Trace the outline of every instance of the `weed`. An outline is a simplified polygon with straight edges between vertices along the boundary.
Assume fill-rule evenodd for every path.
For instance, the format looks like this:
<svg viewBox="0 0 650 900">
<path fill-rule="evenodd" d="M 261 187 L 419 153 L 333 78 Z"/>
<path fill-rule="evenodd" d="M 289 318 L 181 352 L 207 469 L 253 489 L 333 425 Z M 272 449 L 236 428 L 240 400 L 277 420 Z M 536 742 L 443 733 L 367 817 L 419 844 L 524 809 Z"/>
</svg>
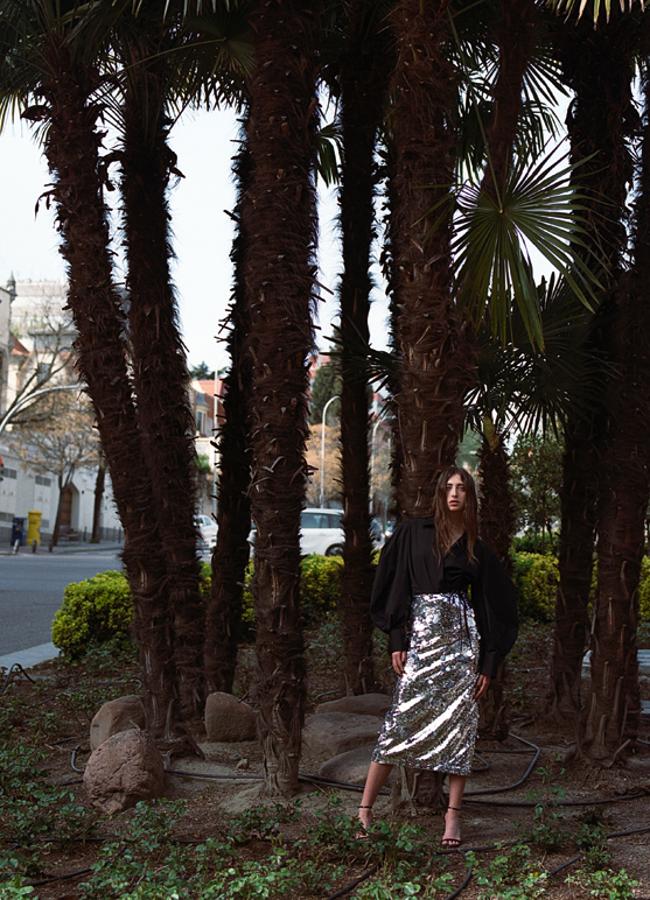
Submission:
<svg viewBox="0 0 650 900">
<path fill-rule="evenodd" d="M 594 870 L 583 868 L 565 878 L 565 884 L 578 886 L 587 892 L 589 896 L 596 898 L 606 898 L 606 900 L 629 900 L 634 897 L 634 890 L 640 883 L 629 876 L 625 869 L 615 871 L 610 868 Z"/>
<path fill-rule="evenodd" d="M 533 865 L 530 859 L 530 847 L 525 844 L 517 844 L 507 853 L 500 853 L 488 863 L 479 865 L 475 854 L 470 852 L 466 856 L 468 863 L 472 867 L 476 884 L 480 887 L 479 900 L 490 900 L 496 896 L 501 900 L 532 900 L 545 894 L 547 874 Z"/>
</svg>

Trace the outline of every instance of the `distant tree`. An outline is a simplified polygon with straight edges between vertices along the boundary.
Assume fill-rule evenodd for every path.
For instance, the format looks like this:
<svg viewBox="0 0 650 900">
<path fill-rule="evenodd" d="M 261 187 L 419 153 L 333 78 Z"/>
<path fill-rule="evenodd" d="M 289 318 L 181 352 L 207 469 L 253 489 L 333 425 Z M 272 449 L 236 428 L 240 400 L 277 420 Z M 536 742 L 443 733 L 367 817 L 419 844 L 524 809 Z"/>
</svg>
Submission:
<svg viewBox="0 0 650 900">
<path fill-rule="evenodd" d="M 545 438 L 535 435 L 522 435 L 517 438 L 512 453 L 510 466 L 518 529 L 532 530 L 536 534 L 551 536 L 554 524 L 559 521 L 560 511 L 559 494 L 562 482 L 562 456 L 563 448 L 561 442 L 549 434 Z"/>
<path fill-rule="evenodd" d="M 189 371 L 190 377 L 194 380 L 206 380 L 215 378 L 215 370 L 210 370 L 206 362 L 202 360 L 202 362 L 190 368 Z"/>
<path fill-rule="evenodd" d="M 49 546 L 50 551 L 57 545 L 60 533 L 62 501 L 65 489 L 72 483 L 75 473 L 81 469 L 95 469 L 99 464 L 100 448 L 93 409 L 85 398 L 63 393 L 47 398 L 48 416 L 36 425 L 33 421 L 28 428 L 16 427 L 12 433 L 12 443 L 17 453 L 26 465 L 38 472 L 47 471 L 56 475 L 59 491 L 59 496 L 54 526 Z"/>
<path fill-rule="evenodd" d="M 337 367 L 332 363 L 326 363 L 317 369 L 312 385 L 309 409 L 309 420 L 311 424 L 321 424 L 323 408 L 331 397 L 341 394 L 342 386 L 341 377 Z M 329 408 L 327 416 L 328 420 L 328 425 L 338 421 L 340 414 L 340 401 L 336 400 Z"/>
</svg>

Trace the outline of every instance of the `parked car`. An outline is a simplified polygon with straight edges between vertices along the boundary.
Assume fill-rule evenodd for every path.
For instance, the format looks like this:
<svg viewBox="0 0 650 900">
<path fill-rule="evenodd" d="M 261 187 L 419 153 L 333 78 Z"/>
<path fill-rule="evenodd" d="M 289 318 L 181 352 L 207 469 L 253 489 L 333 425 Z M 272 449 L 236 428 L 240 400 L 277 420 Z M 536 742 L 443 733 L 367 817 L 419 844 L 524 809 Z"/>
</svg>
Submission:
<svg viewBox="0 0 650 900">
<path fill-rule="evenodd" d="M 214 520 L 211 516 L 204 514 L 197 514 L 195 517 L 195 524 L 202 539 L 209 548 L 213 548 L 216 544 L 218 527 Z"/>
<path fill-rule="evenodd" d="M 338 508 L 306 508 L 301 514 L 300 549 L 302 556 L 317 554 L 328 556 L 342 555 L 344 546 L 344 534 L 342 526 L 343 510 Z M 379 521 L 372 518 L 370 530 L 374 548 L 380 548 L 384 541 L 384 535 Z M 253 548 L 255 539 L 255 527 L 249 535 L 249 543 Z"/>
</svg>

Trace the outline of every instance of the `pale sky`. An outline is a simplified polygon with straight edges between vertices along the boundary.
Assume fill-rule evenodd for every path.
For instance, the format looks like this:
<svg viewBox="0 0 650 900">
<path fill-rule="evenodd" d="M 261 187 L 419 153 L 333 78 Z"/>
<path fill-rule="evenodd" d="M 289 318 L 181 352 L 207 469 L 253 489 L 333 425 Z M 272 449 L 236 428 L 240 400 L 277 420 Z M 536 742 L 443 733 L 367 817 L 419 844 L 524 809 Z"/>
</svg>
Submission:
<svg viewBox="0 0 650 900">
<path fill-rule="evenodd" d="M 224 316 L 230 293 L 232 269 L 229 258 L 234 225 L 224 211 L 234 207 L 234 188 L 230 171 L 230 160 L 235 151 L 238 126 L 235 114 L 229 111 L 187 112 L 173 130 L 171 143 L 178 156 L 178 168 L 187 176 L 172 188 L 171 199 L 175 255 L 174 277 L 178 293 L 182 331 L 192 365 L 204 360 L 211 366 L 224 367 L 228 360 L 223 345 L 215 340 L 219 322 Z M 12 272 L 17 280 L 63 280 L 64 266 L 58 252 L 52 212 L 42 204 L 35 218 L 34 209 L 38 196 L 47 188 L 49 174 L 43 157 L 26 124 L 8 125 L 0 139 L 0 197 L 2 201 L 0 224 L 0 284 L 4 285 Z M 337 212 L 335 190 L 320 188 L 319 195 L 320 240 L 319 245 L 320 282 L 331 290 L 335 288 L 340 261 L 337 232 L 333 223 Z M 372 341 L 378 349 L 386 346 L 387 301 L 381 291 L 374 290 L 370 321 Z M 319 345 L 326 347 L 325 337 L 331 333 L 331 321 L 336 312 L 336 298 L 325 292 L 320 306 Z M 119 251 L 118 235 L 114 247 Z"/>
</svg>

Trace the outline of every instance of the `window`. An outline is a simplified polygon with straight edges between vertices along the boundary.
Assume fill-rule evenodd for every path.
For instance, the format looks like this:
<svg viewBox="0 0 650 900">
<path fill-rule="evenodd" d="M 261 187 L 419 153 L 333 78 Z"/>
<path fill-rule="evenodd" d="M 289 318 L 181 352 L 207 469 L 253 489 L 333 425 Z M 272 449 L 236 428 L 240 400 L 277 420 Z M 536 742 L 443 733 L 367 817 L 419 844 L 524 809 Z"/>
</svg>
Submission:
<svg viewBox="0 0 650 900">
<path fill-rule="evenodd" d="M 328 524 L 328 528 L 338 528 L 342 527 L 342 512 L 335 512 L 333 513 L 327 513 Z"/>
<path fill-rule="evenodd" d="M 35 483 L 38 485 L 47 486 L 45 487 L 51 486 L 52 482 L 50 478 L 36 474 L 35 479 Z"/>
<path fill-rule="evenodd" d="M 17 479 L 17 470 L 10 468 L 6 467 L 1 472 L 2 476 L 6 479 Z"/>
</svg>

